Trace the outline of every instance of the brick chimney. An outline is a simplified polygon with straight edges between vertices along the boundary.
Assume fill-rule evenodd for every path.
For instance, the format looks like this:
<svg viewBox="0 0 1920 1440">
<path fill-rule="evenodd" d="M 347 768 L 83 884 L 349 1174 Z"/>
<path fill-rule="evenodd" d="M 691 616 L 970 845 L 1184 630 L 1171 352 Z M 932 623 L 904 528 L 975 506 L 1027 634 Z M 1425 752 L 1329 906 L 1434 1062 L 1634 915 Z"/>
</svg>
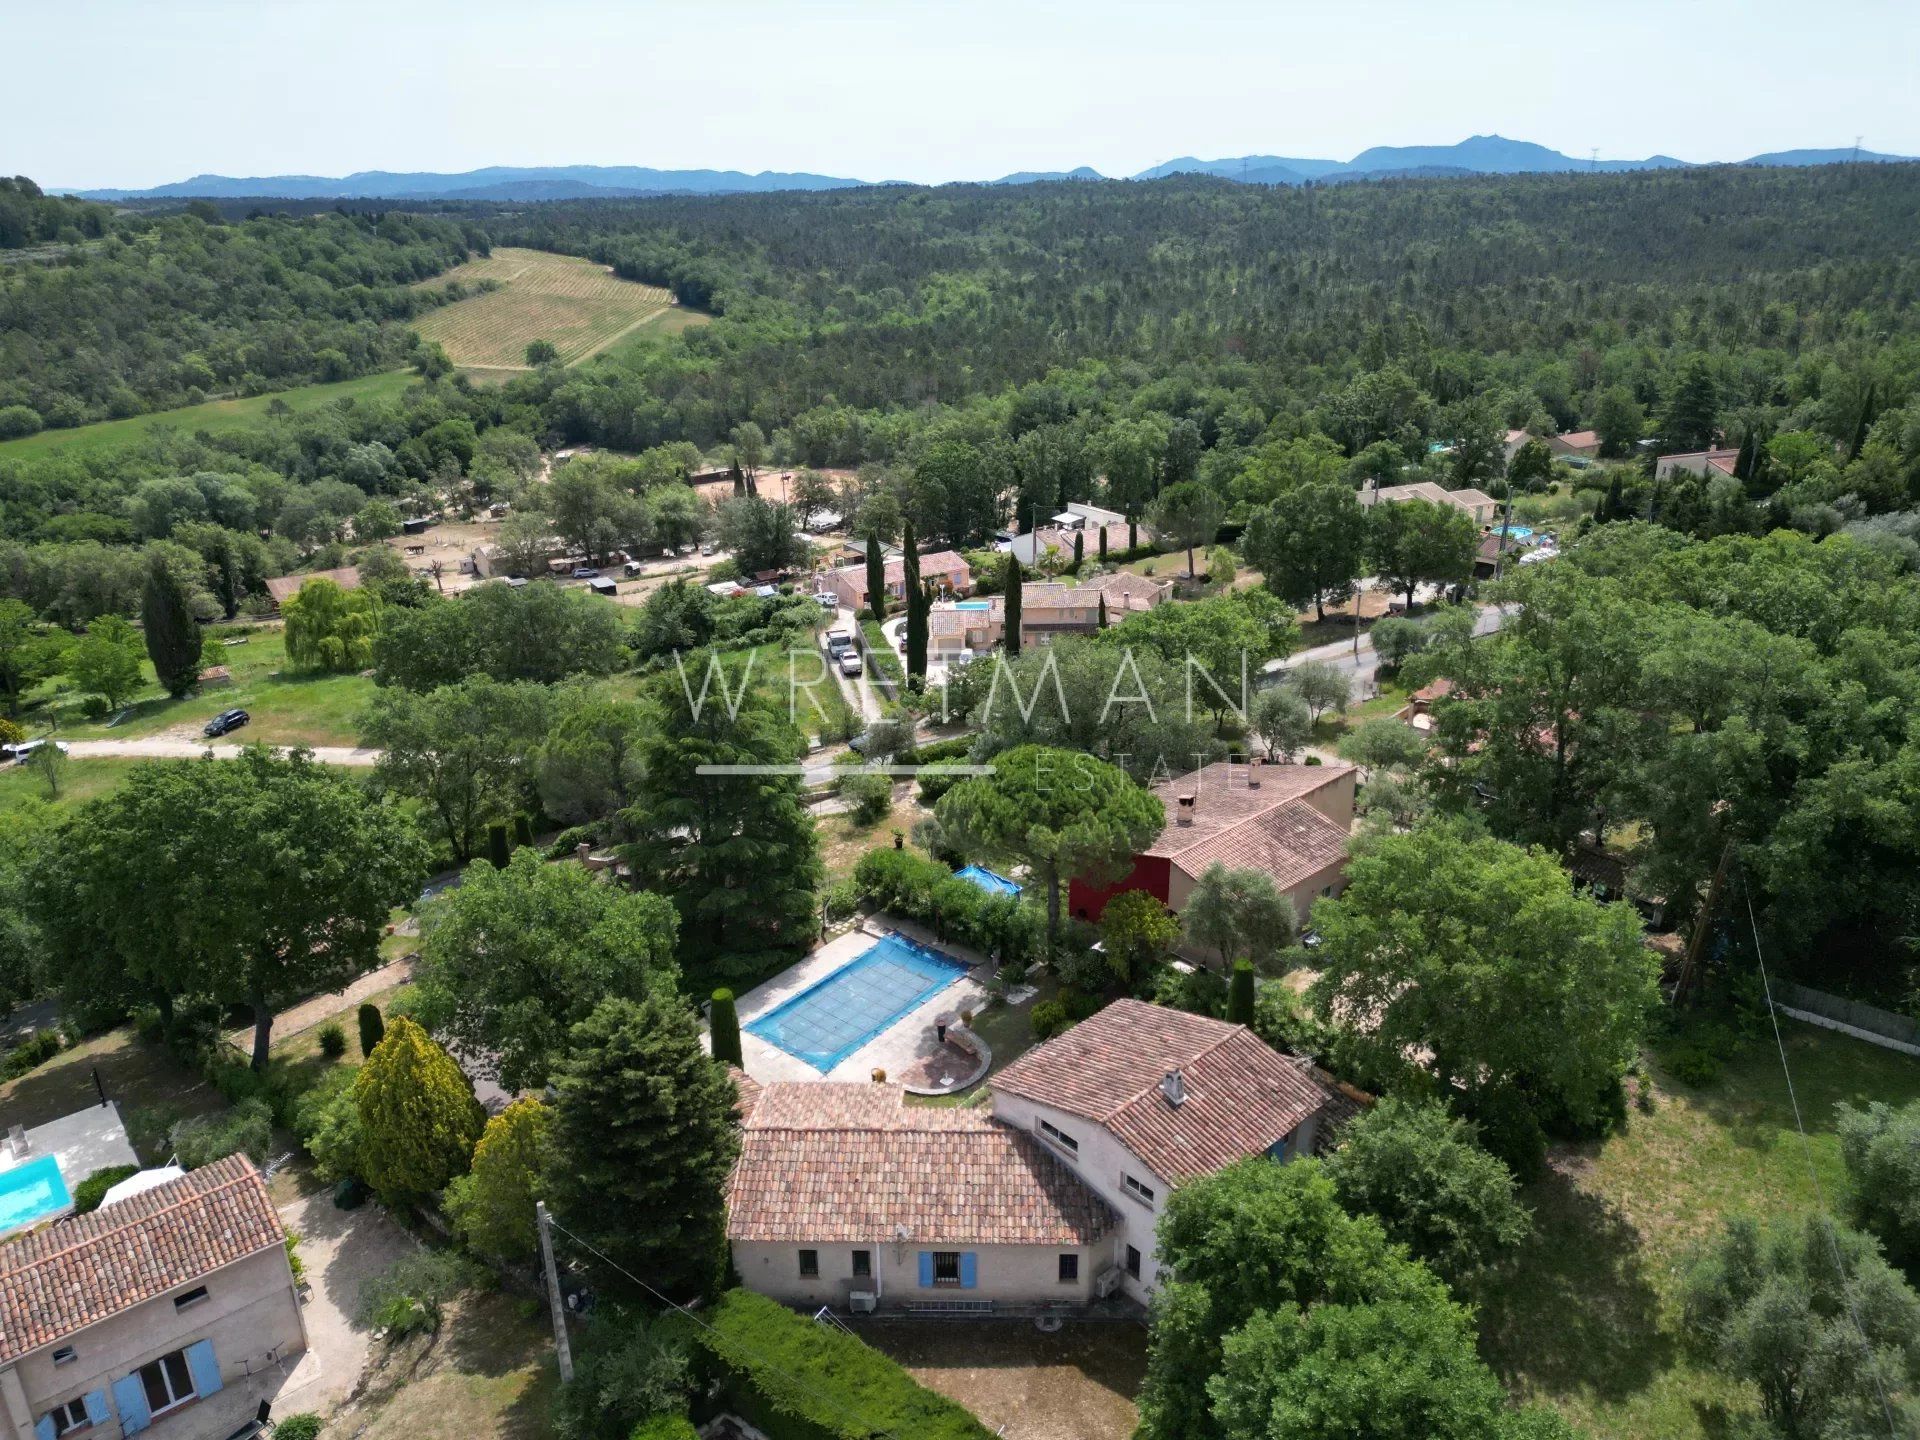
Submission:
<svg viewBox="0 0 1920 1440">
<path fill-rule="evenodd" d="M 1180 826 L 1191 826 L 1197 801 L 1197 795 L 1191 793 L 1181 795 L 1177 798 L 1176 819 L 1176 824 Z"/>
</svg>

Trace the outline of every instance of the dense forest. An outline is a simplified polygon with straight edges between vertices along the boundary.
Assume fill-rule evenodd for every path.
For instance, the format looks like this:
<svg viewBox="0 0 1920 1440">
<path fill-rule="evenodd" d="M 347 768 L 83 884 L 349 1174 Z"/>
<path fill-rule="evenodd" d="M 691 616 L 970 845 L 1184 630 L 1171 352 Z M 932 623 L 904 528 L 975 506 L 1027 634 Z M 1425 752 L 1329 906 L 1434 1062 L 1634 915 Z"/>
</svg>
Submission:
<svg viewBox="0 0 1920 1440">
<path fill-rule="evenodd" d="M 195 212 L 143 219 L 113 216 L 103 207 L 23 195 L 18 181 L 0 195 L 0 231 L 58 242 L 0 270 L 0 438 L 190 404 L 218 395 L 250 394 L 391 369 L 405 363 L 417 344 L 404 322 L 443 300 L 439 292 L 411 288 L 485 247 L 484 237 L 454 220 L 405 215 L 322 215 L 299 220 L 262 216 L 233 226 Z"/>
</svg>

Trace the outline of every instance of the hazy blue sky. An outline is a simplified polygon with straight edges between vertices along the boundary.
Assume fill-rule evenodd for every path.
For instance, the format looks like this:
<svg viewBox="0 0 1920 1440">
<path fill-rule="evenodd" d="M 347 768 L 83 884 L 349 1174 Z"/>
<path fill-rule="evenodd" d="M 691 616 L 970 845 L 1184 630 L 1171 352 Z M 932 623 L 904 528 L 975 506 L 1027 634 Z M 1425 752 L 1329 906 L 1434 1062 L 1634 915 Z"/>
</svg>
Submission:
<svg viewBox="0 0 1920 1440">
<path fill-rule="evenodd" d="M 0 0 L 6 83 L 0 90 L 0 170 L 63 186 L 148 185 L 200 174 L 341 173 L 364 169 L 461 171 L 489 164 L 587 163 L 814 171 L 876 179 L 938 181 L 1084 164 L 1122 175 L 1176 156 L 1263 153 L 1344 159 L 1373 144 L 1443 143 L 1492 131 L 1573 152 L 1723 161 L 1783 147 L 1849 145 L 1858 132 L 1872 149 L 1920 154 L 1920 116 L 1910 69 L 1920 50 L 1920 5 L 1911 0 L 1606 1 L 1580 5 L 1488 0 L 1332 0 L 1328 3 L 917 3 L 576 0 Z"/>
</svg>

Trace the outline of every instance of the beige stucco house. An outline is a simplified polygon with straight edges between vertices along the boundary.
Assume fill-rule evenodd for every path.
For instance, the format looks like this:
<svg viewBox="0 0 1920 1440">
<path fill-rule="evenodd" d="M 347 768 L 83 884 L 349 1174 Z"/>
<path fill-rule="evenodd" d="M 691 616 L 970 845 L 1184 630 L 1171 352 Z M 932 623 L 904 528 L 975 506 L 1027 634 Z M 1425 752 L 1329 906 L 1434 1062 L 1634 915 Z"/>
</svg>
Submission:
<svg viewBox="0 0 1920 1440">
<path fill-rule="evenodd" d="M 969 593 L 973 583 L 970 567 L 963 556 L 949 550 L 922 554 L 919 559 L 921 581 L 940 592 L 963 596 Z M 858 610 L 867 606 L 867 571 L 863 562 L 833 570 L 826 578 L 826 590 L 835 595 L 842 607 Z M 888 556 L 884 561 L 884 581 L 890 600 L 904 599 L 904 558 Z"/>
<path fill-rule="evenodd" d="M 81 1432 L 93 1440 L 113 1440 L 152 1428 L 168 1436 L 199 1436 L 190 1418 L 197 1404 L 244 1376 L 287 1364 L 308 1345 L 282 1226 L 259 1171 L 238 1155 L 0 1246 L 0 1435 L 9 1440 L 51 1440 Z"/>
<path fill-rule="evenodd" d="M 1677 473 L 1687 473 L 1711 479 L 1716 475 L 1733 476 L 1739 455 L 1738 448 L 1718 448 L 1695 452 L 1672 453 L 1659 456 L 1656 461 L 1655 480 L 1665 480 Z"/>
<path fill-rule="evenodd" d="M 1499 510 L 1499 502 L 1477 489 L 1466 488 L 1451 490 L 1429 481 L 1365 489 L 1357 495 L 1363 507 L 1370 508 L 1375 505 L 1401 503 L 1417 499 L 1438 505 L 1455 507 L 1466 513 L 1478 527 L 1493 524 Z"/>
<path fill-rule="evenodd" d="M 1310 1152 L 1342 1102 L 1303 1061 L 1278 1054 L 1245 1027 L 1124 999 L 1015 1061 L 994 1077 L 992 1110 L 908 1106 L 900 1086 L 798 1081 L 760 1085 L 741 1074 L 743 1147 L 729 1186 L 729 1234 L 735 1266 L 745 1286 L 795 1306 L 867 1310 L 982 1311 L 998 1307 L 1077 1305 L 1122 1296 L 1144 1303 L 1158 1280 L 1154 1230 L 1175 1185 L 1248 1156 L 1266 1153 L 1279 1161 Z"/>
<path fill-rule="evenodd" d="M 1044 644 L 1062 635 L 1092 635 L 1100 629 L 1104 591 L 1096 586 L 1030 581 L 1021 586 L 1021 638 L 1023 647 Z M 929 611 L 929 657 L 946 662 L 958 658 L 964 650 L 979 654 L 1002 645 L 1006 636 L 1005 597 L 997 595 L 969 602 L 937 605 Z M 1116 623 L 1122 615 L 1113 599 L 1107 599 L 1107 624 Z"/>
</svg>

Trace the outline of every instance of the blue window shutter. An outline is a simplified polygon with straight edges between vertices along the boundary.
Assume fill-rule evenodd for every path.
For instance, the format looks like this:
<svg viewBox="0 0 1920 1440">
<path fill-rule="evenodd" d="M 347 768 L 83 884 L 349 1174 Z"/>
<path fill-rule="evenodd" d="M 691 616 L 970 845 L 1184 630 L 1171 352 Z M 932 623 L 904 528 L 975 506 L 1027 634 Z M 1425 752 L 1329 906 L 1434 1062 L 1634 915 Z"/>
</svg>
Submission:
<svg viewBox="0 0 1920 1440">
<path fill-rule="evenodd" d="M 105 1390 L 95 1390 L 86 1394 L 82 1399 L 90 1423 L 97 1425 L 104 1423 L 111 1417 Z"/>
<path fill-rule="evenodd" d="M 131 1435 L 149 1427 L 151 1416 L 140 1377 L 136 1372 L 114 1381 L 111 1387 L 115 1409 L 119 1414 L 123 1435 Z"/>
<path fill-rule="evenodd" d="M 962 1252 L 959 1257 L 961 1289 L 975 1289 L 977 1282 L 977 1271 L 976 1256 L 974 1252 Z"/>
<path fill-rule="evenodd" d="M 35 1426 L 35 1434 L 38 1440 L 54 1440 L 55 1434 L 54 1420 L 51 1414 L 40 1417 Z"/>
<path fill-rule="evenodd" d="M 918 1259 L 919 1286 L 923 1288 L 932 1288 L 934 1281 L 934 1267 L 933 1256 L 931 1252 L 919 1252 Z"/>
<path fill-rule="evenodd" d="M 220 1370 L 211 1341 L 202 1339 L 187 1347 L 184 1353 L 197 1393 L 201 1397 L 209 1397 L 224 1388 Z"/>
</svg>

